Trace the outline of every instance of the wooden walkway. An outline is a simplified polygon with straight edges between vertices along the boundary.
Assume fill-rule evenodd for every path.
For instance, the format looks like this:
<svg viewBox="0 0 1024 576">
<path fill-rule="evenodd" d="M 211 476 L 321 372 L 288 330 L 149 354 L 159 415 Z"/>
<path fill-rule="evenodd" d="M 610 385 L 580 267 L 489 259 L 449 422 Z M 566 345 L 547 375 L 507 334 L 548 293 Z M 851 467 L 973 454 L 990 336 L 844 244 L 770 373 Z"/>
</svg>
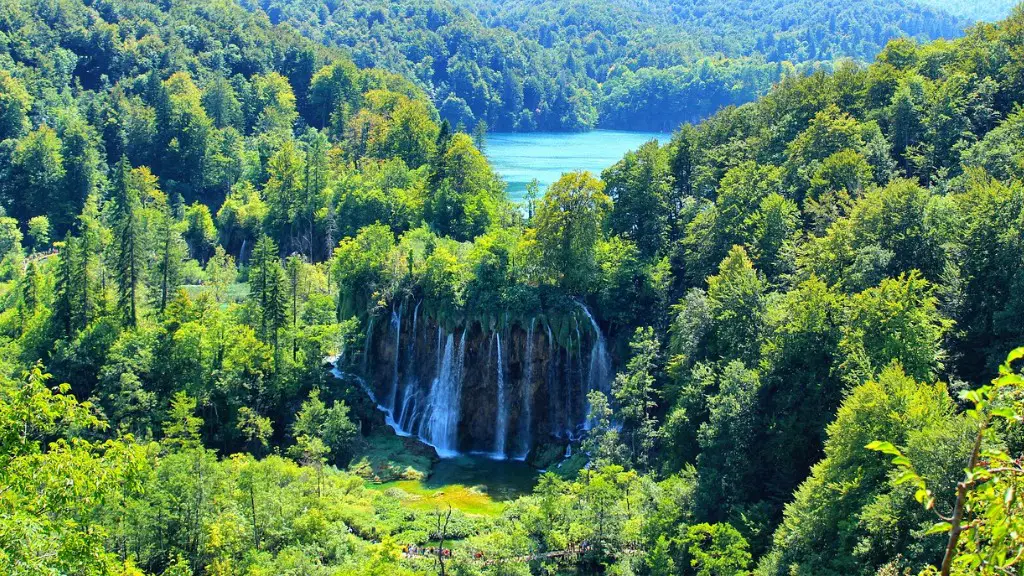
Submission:
<svg viewBox="0 0 1024 576">
<path fill-rule="evenodd" d="M 562 559 L 578 557 L 592 550 L 592 548 L 583 549 L 577 548 L 530 554 L 510 557 L 497 558 L 479 557 L 473 556 L 472 561 L 480 562 L 485 566 L 491 566 L 503 563 L 528 563 L 540 560 Z M 436 558 L 436 552 L 432 553 L 426 552 L 416 552 L 414 553 L 404 552 L 403 556 L 409 559 L 414 558 L 421 558 L 432 559 Z M 621 551 L 621 555 L 634 555 L 640 553 L 636 548 L 626 548 Z M 452 557 L 446 557 L 447 561 Z"/>
</svg>

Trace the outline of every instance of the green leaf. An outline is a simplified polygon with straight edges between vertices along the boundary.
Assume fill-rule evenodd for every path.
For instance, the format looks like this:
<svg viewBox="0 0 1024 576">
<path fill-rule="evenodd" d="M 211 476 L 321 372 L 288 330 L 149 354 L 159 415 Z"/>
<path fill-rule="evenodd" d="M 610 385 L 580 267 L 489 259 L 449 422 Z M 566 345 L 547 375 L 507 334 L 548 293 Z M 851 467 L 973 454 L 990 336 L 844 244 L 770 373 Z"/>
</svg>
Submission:
<svg viewBox="0 0 1024 576">
<path fill-rule="evenodd" d="M 936 524 L 930 528 L 925 532 L 925 535 L 929 535 L 945 533 L 951 531 L 952 525 L 948 522 L 941 522 Z"/>
<path fill-rule="evenodd" d="M 902 456 L 898 456 L 892 460 L 892 464 L 898 466 L 907 468 L 911 468 L 912 464 L 908 457 Z"/>
<path fill-rule="evenodd" d="M 975 404 L 981 402 L 981 396 L 977 390 L 971 390 L 963 393 L 961 397 L 965 400 Z"/>
<path fill-rule="evenodd" d="M 990 411 L 993 416 L 1004 418 L 1008 420 L 1014 420 L 1017 416 L 1013 409 L 1008 407 L 1004 407 L 1002 408 L 996 408 Z"/>
<path fill-rule="evenodd" d="M 1016 361 L 1024 358 L 1024 347 L 1020 347 L 1015 349 L 1009 353 L 1007 360 L 1007 364 L 1011 364 Z"/>
<path fill-rule="evenodd" d="M 902 453 L 892 444 L 890 442 L 878 441 L 874 441 L 865 446 L 867 449 L 898 457 L 902 457 Z"/>
<path fill-rule="evenodd" d="M 894 480 L 894 485 L 901 485 L 909 483 L 913 483 L 917 484 L 917 482 L 920 478 L 918 474 L 912 470 L 906 470 Z"/>
</svg>

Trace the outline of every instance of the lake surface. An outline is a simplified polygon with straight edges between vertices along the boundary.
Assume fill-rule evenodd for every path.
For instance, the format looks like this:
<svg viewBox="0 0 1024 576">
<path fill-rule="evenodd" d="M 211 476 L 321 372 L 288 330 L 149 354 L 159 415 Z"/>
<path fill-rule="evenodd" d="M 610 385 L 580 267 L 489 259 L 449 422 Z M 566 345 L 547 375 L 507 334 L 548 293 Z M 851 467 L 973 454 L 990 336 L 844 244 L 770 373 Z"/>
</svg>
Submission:
<svg viewBox="0 0 1024 576">
<path fill-rule="evenodd" d="M 601 171 L 613 165 L 628 152 L 655 138 L 663 145 L 669 141 L 671 134 L 661 133 L 599 130 L 580 133 L 546 132 L 524 133 L 488 133 L 484 152 L 492 166 L 507 183 L 510 198 L 515 201 L 523 201 L 527 185 L 533 178 L 538 180 L 541 194 L 566 171 L 587 170 L 600 177 Z"/>
</svg>

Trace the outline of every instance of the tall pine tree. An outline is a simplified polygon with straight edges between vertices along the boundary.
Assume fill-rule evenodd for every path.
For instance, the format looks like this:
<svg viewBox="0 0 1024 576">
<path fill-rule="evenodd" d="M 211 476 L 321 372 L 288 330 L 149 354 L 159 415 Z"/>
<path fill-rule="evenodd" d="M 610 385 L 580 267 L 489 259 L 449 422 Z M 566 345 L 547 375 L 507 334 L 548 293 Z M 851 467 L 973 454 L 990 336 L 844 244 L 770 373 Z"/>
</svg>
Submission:
<svg viewBox="0 0 1024 576">
<path fill-rule="evenodd" d="M 123 324 L 128 327 L 136 327 L 138 318 L 138 296 L 143 268 L 143 236 L 141 222 L 141 209 L 138 194 L 130 182 L 130 167 L 126 157 L 123 155 L 115 170 L 113 181 L 113 195 L 115 237 L 117 245 L 116 276 L 118 287 L 118 307 L 121 312 Z"/>
</svg>

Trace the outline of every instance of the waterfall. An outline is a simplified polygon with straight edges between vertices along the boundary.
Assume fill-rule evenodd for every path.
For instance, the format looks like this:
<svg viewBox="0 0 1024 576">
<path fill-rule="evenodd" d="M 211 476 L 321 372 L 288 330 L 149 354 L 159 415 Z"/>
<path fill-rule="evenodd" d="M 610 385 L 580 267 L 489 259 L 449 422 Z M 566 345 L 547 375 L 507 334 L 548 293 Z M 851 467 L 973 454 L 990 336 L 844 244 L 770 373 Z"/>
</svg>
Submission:
<svg viewBox="0 0 1024 576">
<path fill-rule="evenodd" d="M 554 435 L 560 436 L 563 431 L 554 427 L 557 421 L 558 423 L 557 402 L 558 395 L 554 385 L 556 381 L 557 367 L 556 368 L 557 360 L 555 356 L 554 338 L 549 324 L 545 321 L 548 343 L 548 368 L 546 378 L 546 390 L 548 409 L 548 422 L 552 425 L 550 429 Z"/>
<path fill-rule="evenodd" d="M 442 362 L 442 328 L 438 324 L 436 342 L 436 346 L 435 350 L 436 352 L 435 371 L 438 372 L 440 371 Z"/>
<path fill-rule="evenodd" d="M 406 349 L 406 366 L 405 379 L 401 394 L 400 408 L 396 416 L 400 428 L 406 431 L 413 431 L 420 412 L 420 399 L 419 382 L 416 367 L 417 358 L 416 353 L 418 322 L 418 314 L 421 302 L 417 303 L 414 309 L 412 331 Z"/>
<path fill-rule="evenodd" d="M 498 458 L 506 458 L 506 440 L 508 431 L 509 417 L 507 399 L 507 394 L 505 388 L 504 366 L 503 359 L 501 338 L 500 333 L 495 332 L 497 356 L 497 410 L 495 426 L 495 435 L 494 456 Z"/>
<path fill-rule="evenodd" d="M 246 243 L 247 239 L 243 238 L 243 240 L 239 253 L 238 262 L 240 266 L 245 260 L 244 261 L 244 256 L 246 245 Z"/>
<path fill-rule="evenodd" d="M 437 376 L 432 384 L 427 405 L 428 414 L 421 425 L 419 436 L 427 443 L 434 447 L 440 457 L 444 458 L 457 456 L 457 436 L 460 413 L 462 375 L 465 349 L 466 329 L 461 336 L 456 359 L 453 333 L 447 336 L 442 359 Z"/>
<path fill-rule="evenodd" d="M 385 421 L 389 427 L 391 427 L 398 436 L 409 436 L 409 434 L 403 432 L 399 426 L 393 420 L 387 408 L 379 404 L 372 389 L 365 379 L 359 376 L 352 374 L 343 372 L 340 368 L 340 363 L 336 361 L 331 371 L 332 375 L 340 380 L 347 378 L 352 378 L 376 406 L 377 410 L 385 414 Z"/>
<path fill-rule="evenodd" d="M 393 363 L 393 367 L 392 384 L 390 394 L 390 403 L 389 405 L 392 418 L 396 416 L 398 384 L 399 382 L 399 364 L 401 353 L 400 343 L 401 337 L 401 318 L 402 308 L 400 305 L 398 310 L 392 310 L 391 323 L 391 328 L 394 334 Z"/>
<path fill-rule="evenodd" d="M 587 391 L 598 390 L 607 395 L 611 394 L 611 361 L 608 353 L 605 339 L 601 330 L 588 308 L 583 303 L 578 303 L 591 324 L 595 334 L 595 340 L 591 352 L 587 380 Z"/>
<path fill-rule="evenodd" d="M 370 316 L 368 322 L 367 331 L 365 336 L 362 363 L 362 372 L 364 376 L 368 374 L 369 364 L 369 357 L 371 348 L 374 326 L 375 320 L 375 316 Z"/>
<path fill-rule="evenodd" d="M 575 422 L 574 423 L 575 414 L 573 398 L 573 342 L 571 334 L 568 339 L 566 351 L 566 362 L 564 386 L 563 386 L 565 397 L 565 425 L 567 436 L 571 437 L 574 430 Z"/>
<path fill-rule="evenodd" d="M 587 375 L 586 392 L 598 390 L 607 396 L 611 396 L 611 362 L 604 337 L 599 326 L 589 310 L 582 302 L 576 302 L 590 322 L 595 335 L 595 339 L 590 354 L 590 358 Z M 589 415 L 589 401 L 584 403 L 584 429 L 589 430 L 591 426 Z M 581 358 L 581 371 L 582 369 L 582 356 Z"/>
<path fill-rule="evenodd" d="M 523 381 L 521 385 L 521 407 L 519 419 L 519 451 L 516 459 L 524 459 L 528 456 L 531 445 L 532 425 L 532 396 L 534 345 L 534 331 L 536 318 L 532 318 L 528 328 L 524 359 L 525 365 Z"/>
</svg>

